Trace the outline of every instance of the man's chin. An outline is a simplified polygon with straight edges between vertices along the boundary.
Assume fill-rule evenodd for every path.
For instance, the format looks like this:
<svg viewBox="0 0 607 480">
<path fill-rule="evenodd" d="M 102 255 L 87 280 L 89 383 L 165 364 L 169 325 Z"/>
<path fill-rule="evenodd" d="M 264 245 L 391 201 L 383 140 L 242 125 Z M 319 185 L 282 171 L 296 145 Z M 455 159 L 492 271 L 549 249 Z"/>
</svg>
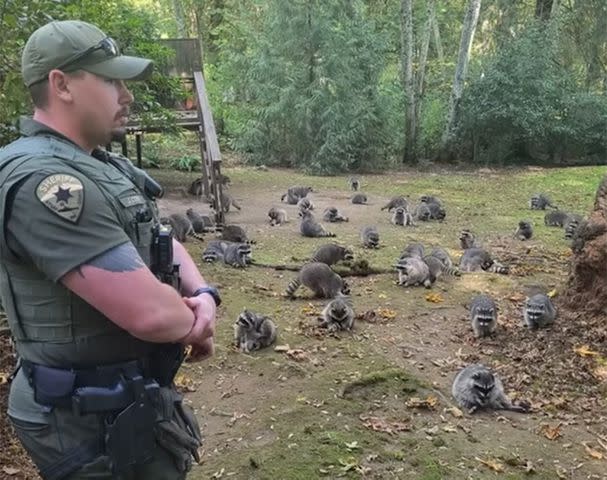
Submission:
<svg viewBox="0 0 607 480">
<path fill-rule="evenodd" d="M 111 130 L 111 141 L 114 142 L 121 142 L 126 139 L 126 134 L 127 132 L 125 127 L 118 127 Z"/>
</svg>

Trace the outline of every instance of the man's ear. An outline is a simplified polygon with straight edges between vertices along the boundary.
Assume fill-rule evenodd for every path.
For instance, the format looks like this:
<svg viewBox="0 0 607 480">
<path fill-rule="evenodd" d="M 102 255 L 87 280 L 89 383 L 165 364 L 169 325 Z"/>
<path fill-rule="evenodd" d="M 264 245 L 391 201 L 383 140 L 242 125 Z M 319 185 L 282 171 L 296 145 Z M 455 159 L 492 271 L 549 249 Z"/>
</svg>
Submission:
<svg viewBox="0 0 607 480">
<path fill-rule="evenodd" d="M 72 93 L 70 87 L 70 76 L 59 70 L 52 70 L 49 74 L 49 98 L 57 98 L 62 101 L 70 104 L 73 100 Z"/>
</svg>

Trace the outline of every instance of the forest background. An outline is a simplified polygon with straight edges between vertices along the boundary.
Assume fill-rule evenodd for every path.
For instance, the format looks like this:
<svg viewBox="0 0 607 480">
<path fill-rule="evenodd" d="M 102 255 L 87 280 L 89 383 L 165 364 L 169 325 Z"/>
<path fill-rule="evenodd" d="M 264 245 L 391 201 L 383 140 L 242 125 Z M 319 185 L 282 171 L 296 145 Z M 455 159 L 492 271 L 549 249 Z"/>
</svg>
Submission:
<svg viewBox="0 0 607 480">
<path fill-rule="evenodd" d="M 173 123 L 171 108 L 185 97 L 179 80 L 163 74 L 163 66 L 171 62 L 171 51 L 155 40 L 162 38 L 196 38 L 200 42 L 206 81 L 222 148 L 237 152 L 249 163 L 299 168 L 310 173 L 333 174 L 351 171 L 374 171 L 428 161 L 459 162 L 493 167 L 514 164 L 568 165 L 575 164 L 603 164 L 607 142 L 607 2 L 601 0 L 171 0 L 0 0 L 0 146 L 16 137 L 18 116 L 32 110 L 20 77 L 20 51 L 31 32 L 51 19 L 82 19 L 97 25 L 118 41 L 125 53 L 152 57 L 160 68 L 149 82 L 133 85 L 136 101 L 133 112 L 145 122 L 160 122 L 168 128 Z M 186 157 L 175 166 L 194 167 Z"/>
</svg>

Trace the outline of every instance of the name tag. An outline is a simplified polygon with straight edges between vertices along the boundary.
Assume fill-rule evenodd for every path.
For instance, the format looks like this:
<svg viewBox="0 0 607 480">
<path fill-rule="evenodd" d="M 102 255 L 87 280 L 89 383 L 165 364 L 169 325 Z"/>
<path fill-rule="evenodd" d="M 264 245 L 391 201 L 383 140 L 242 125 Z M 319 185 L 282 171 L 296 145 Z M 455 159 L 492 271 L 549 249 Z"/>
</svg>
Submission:
<svg viewBox="0 0 607 480">
<path fill-rule="evenodd" d="M 145 202 L 144 198 L 140 195 L 130 195 L 132 196 L 120 197 L 119 200 L 124 207 L 129 207 L 137 205 L 144 204 Z"/>
</svg>

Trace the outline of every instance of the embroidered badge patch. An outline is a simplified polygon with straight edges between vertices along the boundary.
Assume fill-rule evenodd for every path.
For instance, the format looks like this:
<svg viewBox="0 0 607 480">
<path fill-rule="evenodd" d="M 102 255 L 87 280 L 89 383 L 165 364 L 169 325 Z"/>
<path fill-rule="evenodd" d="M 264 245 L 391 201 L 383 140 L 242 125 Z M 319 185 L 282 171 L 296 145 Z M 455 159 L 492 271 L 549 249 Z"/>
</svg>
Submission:
<svg viewBox="0 0 607 480">
<path fill-rule="evenodd" d="M 36 196 L 43 204 L 53 212 L 66 220 L 76 223 L 78 220 L 82 211 L 84 196 L 83 186 L 80 180 L 71 175 L 63 174 L 54 174 L 47 177 L 40 182 L 36 190 Z"/>
</svg>

